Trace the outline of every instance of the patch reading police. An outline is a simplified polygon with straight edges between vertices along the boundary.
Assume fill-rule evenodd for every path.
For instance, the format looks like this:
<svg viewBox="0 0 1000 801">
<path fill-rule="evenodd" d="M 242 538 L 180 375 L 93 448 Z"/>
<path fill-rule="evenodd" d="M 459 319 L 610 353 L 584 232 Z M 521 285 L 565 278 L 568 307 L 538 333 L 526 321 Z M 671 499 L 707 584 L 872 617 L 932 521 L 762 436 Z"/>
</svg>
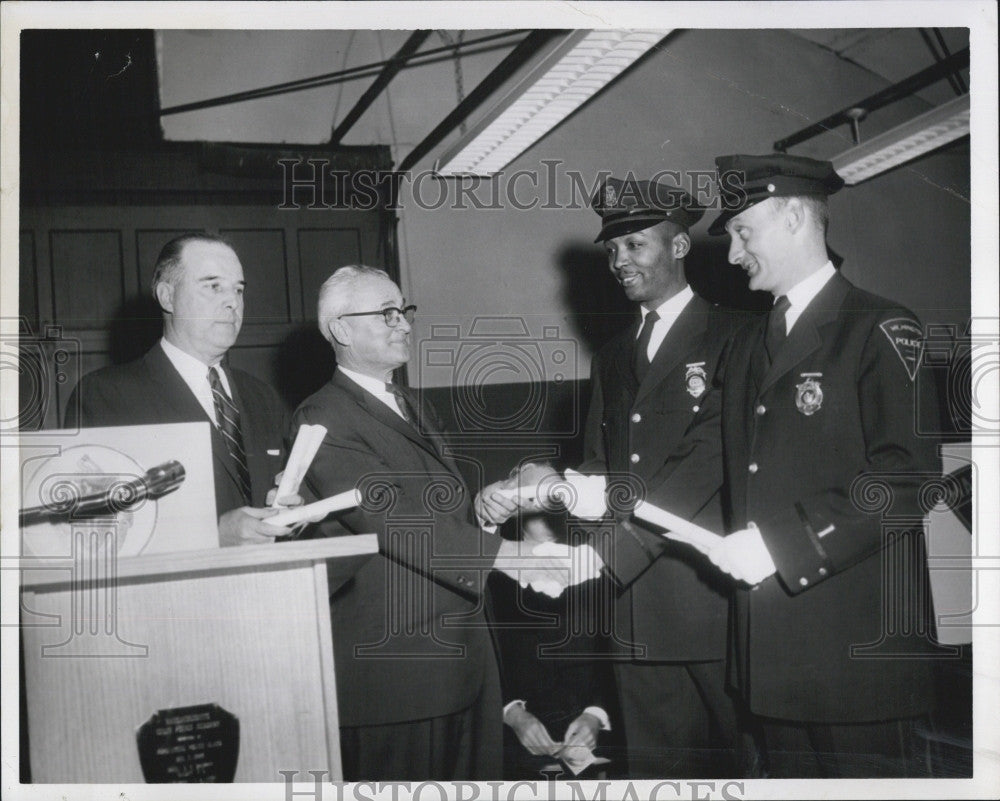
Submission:
<svg viewBox="0 0 1000 801">
<path fill-rule="evenodd" d="M 697 398 L 701 396 L 705 391 L 707 383 L 707 375 L 704 368 L 705 361 L 686 364 L 686 371 L 685 380 L 686 390 L 692 397 Z"/>
<path fill-rule="evenodd" d="M 796 385 L 797 389 L 795 402 L 798 410 L 806 416 L 811 416 L 822 407 L 824 396 L 823 391 L 817 379 L 822 377 L 822 373 L 803 373 L 799 375 L 806 380 Z"/>
<path fill-rule="evenodd" d="M 916 372 L 922 355 L 923 343 L 923 334 L 920 325 L 915 321 L 909 318 L 893 318 L 880 324 L 880 327 L 889 340 L 903 364 L 911 381 L 915 379 Z"/>
</svg>

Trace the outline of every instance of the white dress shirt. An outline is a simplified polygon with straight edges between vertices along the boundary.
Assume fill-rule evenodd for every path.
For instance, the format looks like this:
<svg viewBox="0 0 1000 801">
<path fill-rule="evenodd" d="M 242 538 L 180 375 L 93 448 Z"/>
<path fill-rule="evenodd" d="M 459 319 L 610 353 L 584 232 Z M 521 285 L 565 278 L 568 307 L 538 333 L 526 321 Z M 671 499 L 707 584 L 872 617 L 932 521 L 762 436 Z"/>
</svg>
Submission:
<svg viewBox="0 0 1000 801">
<path fill-rule="evenodd" d="M 180 375 L 206 413 L 209 419 L 218 427 L 214 399 L 208 375 L 211 366 L 217 367 L 221 382 L 229 397 L 233 397 L 232 391 L 225 372 L 217 362 L 213 365 L 207 365 L 199 359 L 182 350 L 165 339 L 161 338 L 160 345 L 168 359 Z"/>
<path fill-rule="evenodd" d="M 671 328 L 688 303 L 695 296 L 690 286 L 685 286 L 685 288 L 664 302 L 654 310 L 660 316 L 654 325 L 647 350 L 648 361 L 652 362 L 660 346 Z M 639 306 L 642 317 L 643 324 L 649 311 L 643 306 Z M 639 333 L 642 329 L 640 324 Z"/>
<path fill-rule="evenodd" d="M 402 419 L 406 420 L 394 395 L 386 390 L 386 383 L 367 375 L 357 372 L 338 364 L 337 369 L 363 389 L 373 395 Z"/>
<path fill-rule="evenodd" d="M 785 314 L 786 335 L 790 332 L 797 321 L 808 305 L 834 275 L 836 270 L 831 261 L 827 261 L 822 267 L 799 282 L 786 293 L 790 305 Z"/>
</svg>

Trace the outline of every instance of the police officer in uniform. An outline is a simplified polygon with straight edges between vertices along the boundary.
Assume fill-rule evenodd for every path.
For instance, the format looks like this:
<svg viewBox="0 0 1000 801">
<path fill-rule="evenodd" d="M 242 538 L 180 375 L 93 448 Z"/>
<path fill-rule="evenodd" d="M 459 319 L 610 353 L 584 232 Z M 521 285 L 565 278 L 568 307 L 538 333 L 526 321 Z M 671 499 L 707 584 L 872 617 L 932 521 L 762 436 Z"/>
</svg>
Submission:
<svg viewBox="0 0 1000 801">
<path fill-rule="evenodd" d="M 591 201 L 603 224 L 595 242 L 604 244 L 610 269 L 641 316 L 598 352 L 591 367 L 592 394 L 585 433 L 585 458 L 580 473 L 625 476 L 638 489 L 654 478 L 697 415 L 726 340 L 748 320 L 745 313 L 721 308 L 694 294 L 685 277 L 684 262 L 692 244 L 688 231 L 704 214 L 688 193 L 666 182 L 608 178 Z M 736 715 L 725 689 L 725 670 L 728 588 L 701 555 L 623 518 L 614 526 L 605 570 L 614 608 L 615 672 L 625 733 L 629 778 L 658 778 L 735 775 Z M 686 481 L 684 511 L 705 526 L 721 531 L 720 461 Z M 489 510 L 493 485 L 483 491 L 477 508 Z M 488 517 L 497 520 L 506 514 L 499 498 Z M 714 446 L 717 458 L 721 450 L 717 437 Z"/>
<path fill-rule="evenodd" d="M 919 437 L 916 409 L 934 413 L 935 399 L 915 382 L 922 335 L 920 324 L 908 309 L 855 287 L 829 262 L 826 245 L 827 197 L 844 185 L 829 162 L 785 155 L 731 156 L 716 158 L 723 209 L 709 233 L 730 235 L 729 261 L 747 272 L 750 288 L 772 292 L 776 300 L 768 317 L 752 325 L 726 349 L 695 438 L 713 437 L 712 426 L 721 426 L 725 471 L 724 497 L 729 534 L 710 554 L 711 561 L 736 580 L 734 679 L 764 732 L 769 777 L 870 777 L 927 775 L 914 746 L 913 725 L 930 707 L 933 644 L 923 606 L 911 595 L 924 579 L 926 567 L 921 536 L 920 485 L 940 472 L 935 440 Z M 683 489 L 682 475 L 700 461 L 694 452 L 652 497 L 667 506 Z M 884 515 L 914 519 L 917 531 L 905 533 L 883 524 Z"/>
</svg>

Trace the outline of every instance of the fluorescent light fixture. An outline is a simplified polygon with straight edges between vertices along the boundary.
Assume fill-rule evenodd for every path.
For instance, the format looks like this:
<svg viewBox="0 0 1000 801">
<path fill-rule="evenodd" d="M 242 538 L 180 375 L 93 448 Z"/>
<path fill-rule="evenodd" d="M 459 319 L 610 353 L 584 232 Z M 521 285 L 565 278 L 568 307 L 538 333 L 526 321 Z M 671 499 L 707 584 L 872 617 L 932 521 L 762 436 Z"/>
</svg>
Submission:
<svg viewBox="0 0 1000 801">
<path fill-rule="evenodd" d="M 832 162 L 835 169 L 848 185 L 854 185 L 907 162 L 963 136 L 968 135 L 970 130 L 970 95 L 965 94 L 930 110 L 833 158 Z"/>
<path fill-rule="evenodd" d="M 568 117 L 666 36 L 671 31 L 659 30 L 581 30 L 569 35 L 544 59 L 475 126 L 437 160 L 435 171 L 444 176 L 472 175 L 489 176 L 497 172 Z"/>
</svg>

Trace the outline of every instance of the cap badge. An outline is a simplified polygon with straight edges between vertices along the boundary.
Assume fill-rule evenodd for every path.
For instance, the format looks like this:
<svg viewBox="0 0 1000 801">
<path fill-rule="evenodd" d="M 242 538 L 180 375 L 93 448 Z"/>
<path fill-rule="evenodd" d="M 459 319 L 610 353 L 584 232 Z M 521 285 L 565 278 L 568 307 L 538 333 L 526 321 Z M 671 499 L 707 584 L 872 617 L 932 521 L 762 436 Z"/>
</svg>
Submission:
<svg viewBox="0 0 1000 801">
<path fill-rule="evenodd" d="M 686 369 L 685 382 L 686 390 L 692 397 L 697 398 L 701 396 L 705 391 L 707 383 L 707 375 L 704 368 L 705 361 L 686 364 Z"/>
<path fill-rule="evenodd" d="M 822 373 L 801 373 L 800 376 L 805 379 L 802 384 L 797 384 L 796 400 L 796 407 L 804 415 L 811 416 L 821 408 L 824 398 L 824 394 L 818 379 L 822 377 Z"/>
<path fill-rule="evenodd" d="M 615 189 L 611 184 L 604 184 L 604 206 L 618 206 L 618 194 Z"/>
</svg>

